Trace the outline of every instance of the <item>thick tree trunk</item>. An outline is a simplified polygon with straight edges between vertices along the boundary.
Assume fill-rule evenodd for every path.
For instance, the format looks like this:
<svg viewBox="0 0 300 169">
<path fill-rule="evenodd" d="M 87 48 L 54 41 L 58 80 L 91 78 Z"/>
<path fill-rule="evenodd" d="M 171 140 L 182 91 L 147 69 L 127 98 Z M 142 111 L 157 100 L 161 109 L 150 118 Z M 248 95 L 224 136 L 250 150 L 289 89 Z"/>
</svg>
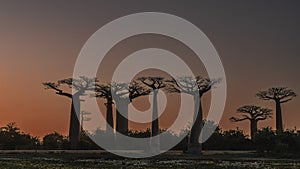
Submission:
<svg viewBox="0 0 300 169">
<path fill-rule="evenodd" d="M 200 142 L 199 144 L 199 139 L 201 131 L 203 124 L 203 115 L 202 111 L 201 98 L 199 97 L 194 96 L 194 120 L 194 124 L 191 129 L 190 138 L 188 148 L 188 153 L 197 154 L 201 153 L 202 148 Z M 196 113 L 198 110 L 198 114 Z"/>
<path fill-rule="evenodd" d="M 159 129 L 158 112 L 158 105 L 157 101 L 158 89 L 155 89 L 153 92 L 153 110 L 152 117 L 151 132 L 150 147 L 152 152 L 155 153 L 160 151 L 160 141 L 158 136 L 157 136 L 159 133 Z M 155 136 L 157 137 L 154 137 Z"/>
<path fill-rule="evenodd" d="M 253 139 L 255 134 L 256 134 L 257 130 L 257 121 L 255 120 L 251 120 L 250 123 L 251 127 L 250 131 L 251 129 L 250 133 L 251 131 L 251 139 Z"/>
<path fill-rule="evenodd" d="M 129 103 L 125 100 L 123 100 L 117 103 L 116 104 L 117 109 L 116 112 L 116 131 L 122 134 L 127 135 L 128 135 L 128 105 Z M 122 110 L 122 114 L 120 113 Z"/>
<path fill-rule="evenodd" d="M 106 127 L 106 133 L 109 134 L 113 134 L 114 130 L 113 114 L 112 104 L 112 100 L 111 99 L 107 99 L 106 108 L 106 122 L 107 120 Z"/>
<path fill-rule="evenodd" d="M 73 149 L 78 149 L 78 145 L 80 140 L 80 124 L 79 120 L 80 114 L 80 100 L 79 96 L 74 95 L 72 99 L 71 111 L 70 118 L 69 136 L 69 139 L 71 146 L 70 148 Z"/>
<path fill-rule="evenodd" d="M 276 101 L 276 130 L 278 133 L 282 133 L 283 131 L 282 117 L 281 106 L 280 100 L 276 100 L 275 103 Z"/>
</svg>

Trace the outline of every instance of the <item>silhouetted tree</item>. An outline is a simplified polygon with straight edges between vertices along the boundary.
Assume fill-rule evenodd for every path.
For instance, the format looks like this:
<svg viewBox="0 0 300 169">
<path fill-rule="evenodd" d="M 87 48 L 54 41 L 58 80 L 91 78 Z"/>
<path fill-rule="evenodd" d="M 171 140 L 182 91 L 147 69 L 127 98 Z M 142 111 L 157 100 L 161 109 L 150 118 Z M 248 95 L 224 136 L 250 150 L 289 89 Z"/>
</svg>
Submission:
<svg viewBox="0 0 300 169">
<path fill-rule="evenodd" d="M 252 105 L 246 105 L 237 109 L 237 113 L 241 113 L 243 114 L 241 118 L 233 117 L 232 117 L 229 119 L 233 122 L 238 122 L 246 120 L 248 120 L 250 121 L 250 125 L 251 139 L 253 139 L 255 134 L 257 131 L 257 125 L 258 121 L 267 120 L 265 119 L 271 118 L 272 112 L 272 110 L 267 108 L 263 108 L 258 106 Z"/>
<path fill-rule="evenodd" d="M 113 87 L 113 91 L 116 97 L 115 103 L 117 108 L 116 111 L 116 131 L 126 135 L 128 134 L 128 106 L 132 101 L 138 97 L 142 96 L 147 95 L 151 92 L 151 90 L 146 88 L 140 84 L 136 81 L 132 81 L 131 83 L 114 83 Z M 122 110 L 122 114 L 120 113 Z"/>
<path fill-rule="evenodd" d="M 94 90 L 95 86 L 95 83 L 98 82 L 96 78 L 90 78 L 82 76 L 78 79 L 69 78 L 61 80 L 60 79 L 57 83 L 47 82 L 42 84 L 47 88 L 45 89 L 50 89 L 55 90 L 57 95 L 65 96 L 66 97 L 72 99 L 70 118 L 69 138 L 70 140 L 71 145 L 71 149 L 77 149 L 80 137 L 80 124 L 79 120 L 80 114 L 80 96 L 84 95 L 86 91 L 90 91 Z M 72 94 L 64 91 L 61 87 L 61 85 L 66 85 L 70 88 L 76 91 L 76 92 Z"/>
<path fill-rule="evenodd" d="M 208 78 L 204 78 L 200 76 L 195 77 L 195 78 L 186 76 L 188 77 L 181 77 L 177 79 L 168 80 L 168 82 L 172 82 L 168 85 L 168 91 L 170 92 L 174 92 L 181 93 L 181 92 L 192 95 L 194 98 L 194 110 L 193 127 L 192 125 L 190 136 L 188 148 L 188 152 L 191 153 L 196 154 L 201 152 L 201 144 L 199 143 L 199 139 L 202 127 L 203 127 L 203 114 L 201 100 L 202 96 L 212 88 L 212 86 L 216 84 L 219 80 L 212 80 Z"/>
<path fill-rule="evenodd" d="M 56 132 L 54 132 L 49 134 L 48 134 L 43 137 L 43 148 L 46 149 L 52 150 L 63 149 L 67 148 L 68 141 L 66 137 Z"/>
<path fill-rule="evenodd" d="M 165 80 L 163 77 L 142 77 L 138 79 L 138 80 L 153 91 L 153 110 L 152 115 L 151 134 L 152 138 L 150 141 L 150 147 L 154 149 L 150 150 L 155 152 L 159 151 L 159 138 L 157 137 L 154 140 L 153 136 L 156 136 L 159 134 L 159 130 L 158 111 L 158 106 L 157 99 L 158 91 L 161 89 L 166 87 Z"/>
<path fill-rule="evenodd" d="M 34 149 L 39 145 L 39 141 L 37 137 L 34 137 L 28 134 L 21 132 L 19 126 L 18 128 L 15 122 L 12 123 L 10 123 L 5 126 L 0 128 L 0 149 L 7 149 L 11 150 L 18 149 Z"/>
<path fill-rule="evenodd" d="M 0 142 L 2 149 L 16 149 L 16 147 L 18 143 L 20 135 L 20 128 L 16 126 L 16 124 L 17 123 L 13 122 L 8 124 L 4 127 L 1 127 L 1 129 L 2 137 Z"/>
<path fill-rule="evenodd" d="M 277 132 L 282 133 L 283 131 L 282 115 L 281 108 L 281 104 L 284 103 L 285 103 L 291 100 L 295 97 L 296 97 L 296 93 L 293 90 L 286 87 L 272 87 L 265 91 L 260 91 L 255 95 L 259 98 L 263 100 L 271 100 L 275 101 L 276 105 L 276 128 Z"/>
<path fill-rule="evenodd" d="M 113 104 L 113 100 L 111 91 L 112 87 L 111 84 L 97 84 L 96 87 L 95 92 L 96 90 L 96 97 L 98 97 L 106 99 L 106 104 L 105 102 L 106 110 L 106 133 L 112 135 L 113 133 L 114 124 L 113 117 L 113 110 L 112 106 Z M 110 129 L 112 130 L 109 130 Z"/>
</svg>

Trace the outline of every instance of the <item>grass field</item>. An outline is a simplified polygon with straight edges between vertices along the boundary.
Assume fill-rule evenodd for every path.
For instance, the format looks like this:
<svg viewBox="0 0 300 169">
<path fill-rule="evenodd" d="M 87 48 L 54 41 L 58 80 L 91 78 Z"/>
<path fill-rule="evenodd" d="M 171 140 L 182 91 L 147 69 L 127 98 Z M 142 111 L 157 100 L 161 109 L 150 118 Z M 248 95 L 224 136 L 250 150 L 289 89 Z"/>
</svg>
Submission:
<svg viewBox="0 0 300 169">
<path fill-rule="evenodd" d="M 287 159 L 265 158 L 259 157 L 255 154 L 250 152 L 222 152 L 212 151 L 204 152 L 203 155 L 188 155 L 177 152 L 170 152 L 148 159 L 126 159 L 102 151 L 96 152 L 88 152 L 84 151 L 74 152 L 68 152 L 62 151 L 56 152 L 52 151 L 48 152 L 20 152 L 17 151 L 13 152 L 0 152 L 0 169 L 84 169 L 114 168 L 119 169 L 119 168 L 126 169 L 163 169 L 168 168 L 179 169 L 192 168 L 215 169 L 220 169 L 224 168 L 233 169 L 250 169 L 254 168 L 281 169 L 296 169 L 300 168 L 300 160 L 294 159 Z"/>
</svg>

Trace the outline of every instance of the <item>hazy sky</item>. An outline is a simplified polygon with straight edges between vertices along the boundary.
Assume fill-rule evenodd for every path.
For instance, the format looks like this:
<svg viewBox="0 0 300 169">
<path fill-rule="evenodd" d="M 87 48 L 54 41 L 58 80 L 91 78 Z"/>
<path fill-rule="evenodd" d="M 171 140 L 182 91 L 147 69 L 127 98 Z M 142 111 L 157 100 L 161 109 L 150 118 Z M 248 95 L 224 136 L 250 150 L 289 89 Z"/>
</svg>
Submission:
<svg viewBox="0 0 300 169">
<path fill-rule="evenodd" d="M 298 74 L 300 70 L 300 53 L 299 49 L 300 39 L 300 1 L 207 1 L 189 3 L 182 1 L 112 1 L 17 1 L 7 0 L 0 2 L 0 75 L 1 79 L 0 88 L 0 126 L 15 121 L 25 131 L 39 136 L 54 131 L 66 134 L 69 126 L 69 120 L 70 100 L 56 95 L 51 91 L 45 91 L 41 83 L 47 81 L 55 81 L 72 76 L 74 63 L 83 45 L 92 34 L 107 23 L 122 16 L 138 12 L 163 12 L 173 14 L 188 20 L 200 28 L 209 38 L 218 52 L 223 63 L 227 79 L 228 93 L 226 107 L 220 124 L 221 128 L 226 129 L 239 127 L 248 131 L 249 126 L 248 122 L 232 123 L 227 120 L 235 114 L 236 109 L 240 106 L 247 104 L 256 104 L 274 109 L 274 103 L 265 101 L 261 101 L 254 97 L 256 92 L 272 86 L 287 86 L 292 88 L 300 95 L 300 80 Z M 131 52 L 147 47 L 157 47 L 166 48 L 175 52 L 200 72 L 204 69 L 200 61 L 189 59 L 192 54 L 179 42 L 161 36 L 147 35 L 127 39 L 113 49 L 106 57 L 107 64 L 99 68 L 99 76 L 110 73 L 109 69 L 121 61 L 117 60 L 124 57 Z M 300 127 L 299 98 L 296 98 L 292 101 L 283 105 L 283 118 L 285 128 Z M 259 124 L 260 128 L 267 125 L 274 126 L 274 118 Z"/>
</svg>

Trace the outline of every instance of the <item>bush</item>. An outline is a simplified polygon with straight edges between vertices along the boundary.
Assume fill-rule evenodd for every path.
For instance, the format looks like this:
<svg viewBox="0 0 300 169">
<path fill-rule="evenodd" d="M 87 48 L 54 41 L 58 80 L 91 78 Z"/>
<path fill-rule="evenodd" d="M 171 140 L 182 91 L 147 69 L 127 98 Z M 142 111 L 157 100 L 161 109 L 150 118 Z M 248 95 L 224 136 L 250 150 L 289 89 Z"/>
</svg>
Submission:
<svg viewBox="0 0 300 169">
<path fill-rule="evenodd" d="M 267 127 L 260 130 L 254 135 L 253 142 L 255 146 L 255 149 L 259 152 L 265 152 L 265 151 L 269 152 L 275 148 L 276 144 L 276 137 L 275 132 L 269 127 Z"/>
<path fill-rule="evenodd" d="M 56 132 L 52 132 L 54 133 L 47 134 L 47 135 L 43 137 L 43 147 L 44 149 L 53 150 L 63 149 L 67 149 L 69 148 L 68 145 L 69 147 L 68 139 L 64 136 Z"/>
<path fill-rule="evenodd" d="M 16 123 L 10 123 L 5 126 L 6 127 L 1 127 L 0 130 L 0 149 L 10 150 L 23 149 L 36 149 L 39 144 L 40 144 L 38 138 L 32 136 L 28 134 L 21 132 L 20 133 L 20 128 L 17 127 Z"/>
</svg>

